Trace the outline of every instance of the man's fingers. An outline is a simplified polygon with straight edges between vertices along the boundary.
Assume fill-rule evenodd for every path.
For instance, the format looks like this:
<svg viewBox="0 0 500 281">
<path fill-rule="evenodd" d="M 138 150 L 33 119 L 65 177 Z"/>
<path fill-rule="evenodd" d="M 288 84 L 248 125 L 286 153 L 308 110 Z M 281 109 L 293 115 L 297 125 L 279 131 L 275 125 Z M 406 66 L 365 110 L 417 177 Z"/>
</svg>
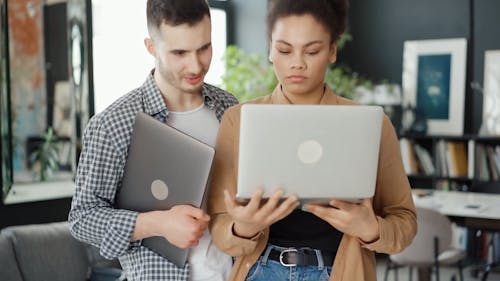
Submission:
<svg viewBox="0 0 500 281">
<path fill-rule="evenodd" d="M 196 219 L 209 222 L 208 221 L 210 220 L 210 216 L 207 214 L 201 209 L 192 206 L 188 206 L 188 204 L 185 209 L 187 214 Z"/>
</svg>

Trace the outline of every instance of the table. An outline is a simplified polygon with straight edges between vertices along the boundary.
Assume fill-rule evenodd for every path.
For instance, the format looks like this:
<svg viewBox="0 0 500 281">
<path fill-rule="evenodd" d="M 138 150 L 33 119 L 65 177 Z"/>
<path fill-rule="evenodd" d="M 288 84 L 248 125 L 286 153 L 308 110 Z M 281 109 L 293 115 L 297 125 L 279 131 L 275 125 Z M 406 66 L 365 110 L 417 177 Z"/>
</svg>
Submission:
<svg viewBox="0 0 500 281">
<path fill-rule="evenodd" d="M 461 225 L 468 227 L 500 231 L 500 194 L 448 191 L 433 190 L 413 189 L 413 198 L 416 206 L 429 208 L 437 210 L 441 213 L 449 217 L 454 221 Z"/>
<path fill-rule="evenodd" d="M 421 207 L 434 209 L 447 216 L 453 221 L 460 225 L 471 228 L 491 230 L 496 231 L 500 231 L 500 194 L 480 193 L 452 191 L 429 190 L 419 189 L 413 189 L 413 198 L 416 206 Z M 419 268 L 419 281 L 430 280 L 430 268 Z"/>
</svg>

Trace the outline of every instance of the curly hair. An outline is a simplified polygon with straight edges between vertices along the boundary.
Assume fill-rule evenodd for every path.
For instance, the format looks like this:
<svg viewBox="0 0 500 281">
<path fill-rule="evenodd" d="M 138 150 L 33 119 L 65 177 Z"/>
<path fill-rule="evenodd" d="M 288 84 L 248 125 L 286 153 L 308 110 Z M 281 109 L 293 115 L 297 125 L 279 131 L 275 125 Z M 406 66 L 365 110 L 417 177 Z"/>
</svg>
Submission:
<svg viewBox="0 0 500 281">
<path fill-rule="evenodd" d="M 280 18 L 295 15 L 311 15 L 329 31 L 331 40 L 332 43 L 337 41 L 345 30 L 347 25 L 348 9 L 349 7 L 348 0 L 273 0 L 270 4 L 267 20 L 267 25 L 268 39 L 271 40 L 271 34 L 276 23 Z"/>
</svg>

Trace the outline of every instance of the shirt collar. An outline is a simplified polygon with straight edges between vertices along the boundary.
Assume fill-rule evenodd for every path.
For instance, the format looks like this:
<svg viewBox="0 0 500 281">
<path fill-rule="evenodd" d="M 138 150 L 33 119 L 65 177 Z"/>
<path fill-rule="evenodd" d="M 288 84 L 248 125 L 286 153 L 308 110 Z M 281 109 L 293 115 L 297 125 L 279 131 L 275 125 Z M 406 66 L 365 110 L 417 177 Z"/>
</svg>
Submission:
<svg viewBox="0 0 500 281">
<path fill-rule="evenodd" d="M 164 101 L 163 96 L 161 92 L 154 79 L 154 68 L 149 74 L 146 80 L 142 86 L 142 89 L 144 94 L 143 96 L 144 112 L 149 115 L 154 116 L 160 114 L 164 115 L 165 120 L 168 115 L 168 109 Z M 202 90 L 201 93 L 203 97 L 204 103 L 210 110 L 214 109 L 215 105 L 215 99 L 213 91 L 210 91 L 209 87 L 210 86 L 204 83 L 202 86 Z"/>
<path fill-rule="evenodd" d="M 144 112 L 152 116 L 156 115 L 162 112 L 167 113 L 167 108 L 163 99 L 162 93 L 156 83 L 153 76 L 154 70 L 152 70 L 148 76 L 146 80 L 142 86 L 142 89 L 144 94 L 143 96 Z"/>
</svg>

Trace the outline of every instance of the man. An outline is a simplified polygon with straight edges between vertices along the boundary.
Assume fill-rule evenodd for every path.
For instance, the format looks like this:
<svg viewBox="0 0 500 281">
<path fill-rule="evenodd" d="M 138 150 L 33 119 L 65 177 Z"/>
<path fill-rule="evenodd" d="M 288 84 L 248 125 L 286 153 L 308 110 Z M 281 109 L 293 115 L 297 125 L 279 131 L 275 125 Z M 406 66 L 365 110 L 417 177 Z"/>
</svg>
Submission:
<svg viewBox="0 0 500 281">
<path fill-rule="evenodd" d="M 155 67 L 142 86 L 121 97 L 105 110 L 91 119 L 85 132 L 76 179 L 76 191 L 69 216 L 71 232 L 77 239 L 99 247 L 101 255 L 109 259 L 118 257 L 128 280 L 226 280 L 231 266 L 231 259 L 217 250 L 213 245 L 206 229 L 210 218 L 203 210 L 187 205 L 175 206 L 169 210 L 140 213 L 114 208 L 114 200 L 121 183 L 133 126 L 136 114 L 141 111 L 205 142 L 215 144 L 219 123 L 226 108 L 238 102 L 233 96 L 222 90 L 204 83 L 204 77 L 208 70 L 212 56 L 211 31 L 209 8 L 205 0 L 147 0 L 147 16 L 149 37 L 144 42 L 148 51 L 155 59 Z M 161 236 L 180 248 L 192 248 L 187 266 L 178 268 L 167 260 L 141 245 L 140 240 L 154 236 Z"/>
</svg>

